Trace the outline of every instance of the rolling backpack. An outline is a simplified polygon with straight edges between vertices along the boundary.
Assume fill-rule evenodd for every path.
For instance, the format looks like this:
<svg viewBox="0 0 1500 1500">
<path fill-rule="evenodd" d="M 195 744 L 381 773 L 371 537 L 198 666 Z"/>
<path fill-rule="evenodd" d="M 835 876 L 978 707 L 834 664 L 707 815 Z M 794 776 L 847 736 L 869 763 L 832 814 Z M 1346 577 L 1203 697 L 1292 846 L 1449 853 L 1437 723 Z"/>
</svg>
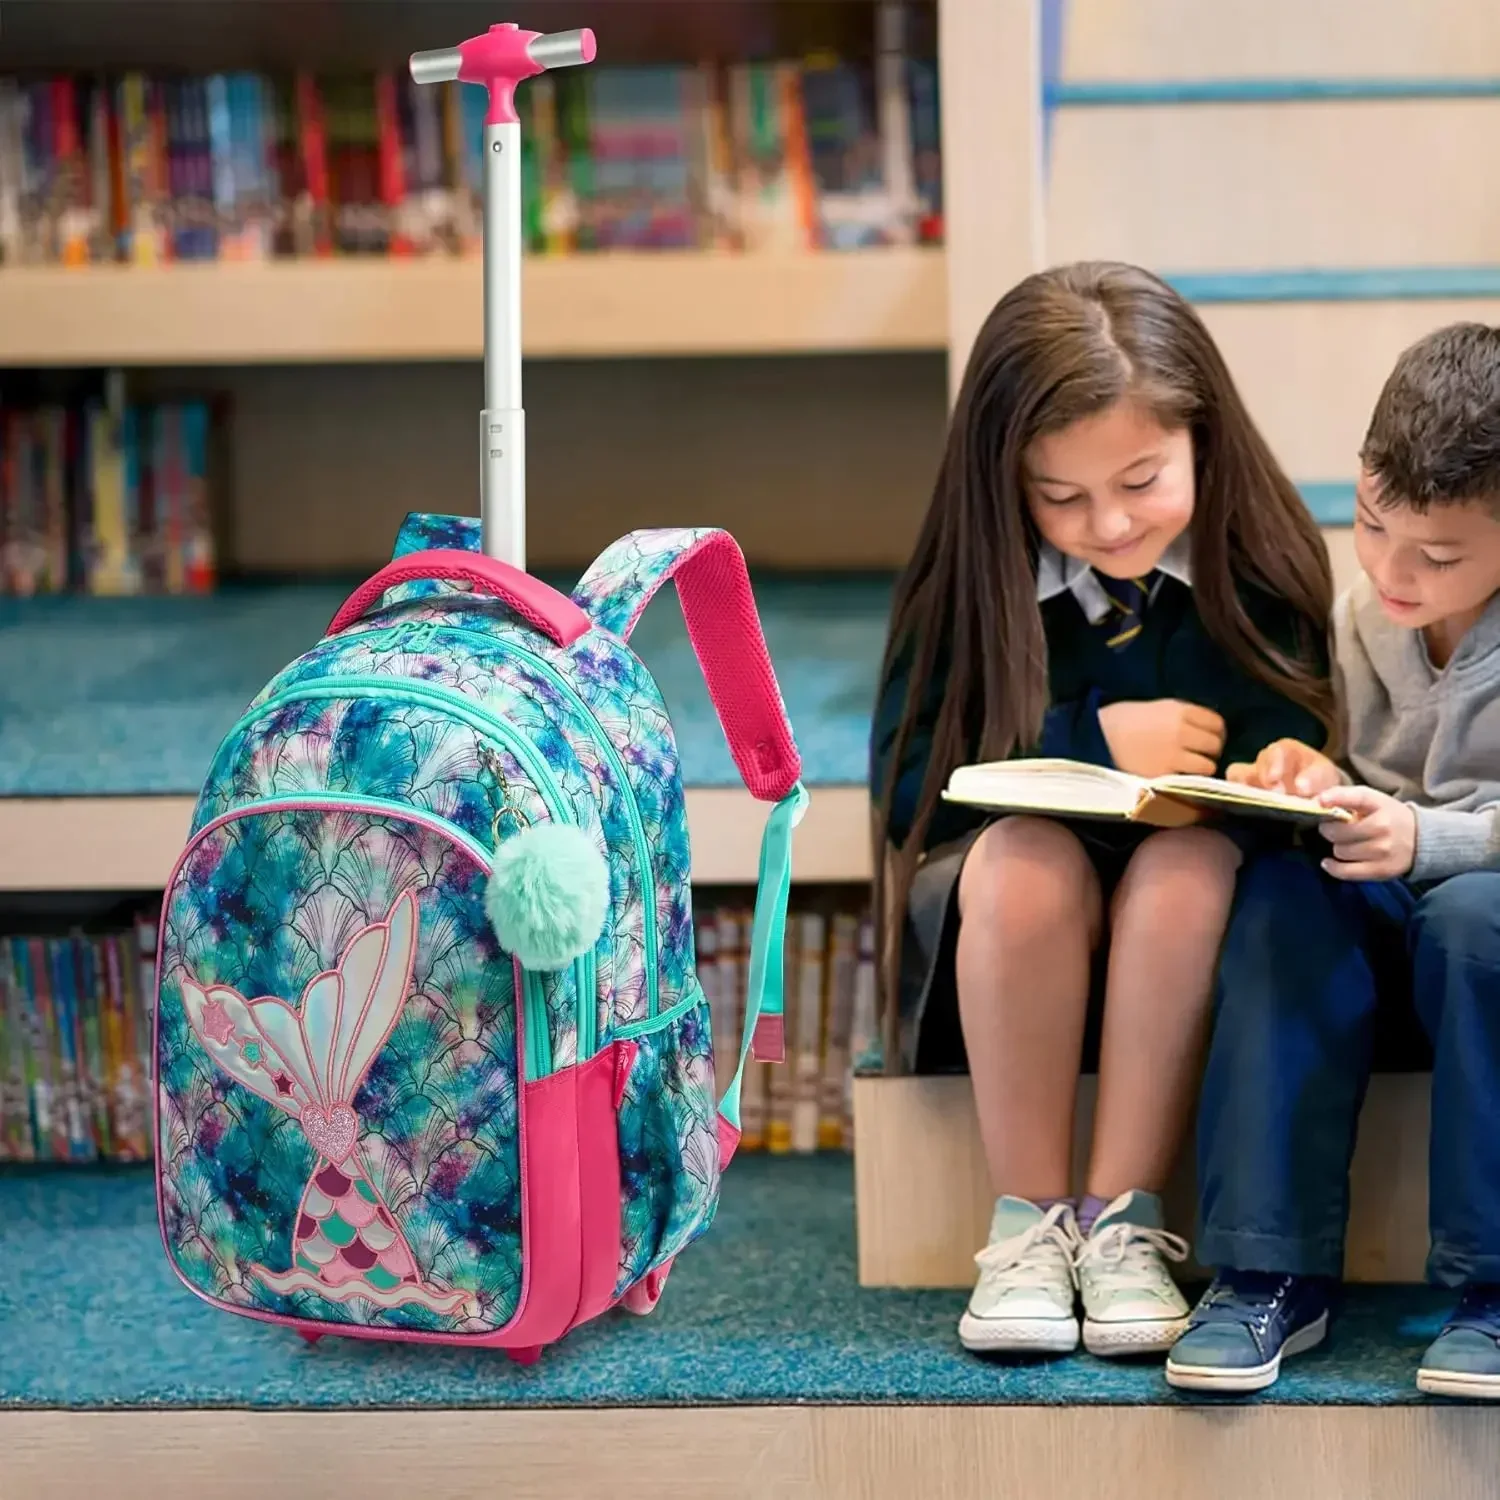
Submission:
<svg viewBox="0 0 1500 1500">
<path fill-rule="evenodd" d="M 723 1172 L 737 1144 L 740 1078 L 747 1057 L 782 1058 L 782 969 L 792 830 L 807 806 L 799 758 L 770 663 L 742 552 L 716 529 L 638 530 L 605 550 L 567 597 L 520 567 L 519 316 L 512 300 L 503 361 L 486 360 L 481 518 L 415 514 L 403 525 L 390 562 L 349 596 L 317 643 L 269 682 L 219 744 L 163 898 L 155 983 L 155 1177 L 163 1242 L 177 1277 L 209 1304 L 302 1333 L 496 1346 L 523 1360 L 610 1308 L 649 1312 L 676 1257 L 712 1224 Z M 767 808 L 737 1070 L 716 1103 L 711 1016 L 695 971 L 687 815 L 672 726 L 659 689 L 628 643 L 641 611 L 670 579 L 739 774 Z M 510 95 L 519 77 L 594 55 L 587 32 L 549 37 L 502 26 L 451 51 L 415 55 L 412 76 L 489 84 L 486 154 L 519 156 Z M 486 187 L 486 348 L 493 354 L 496 218 L 519 191 L 495 170 Z"/>
</svg>

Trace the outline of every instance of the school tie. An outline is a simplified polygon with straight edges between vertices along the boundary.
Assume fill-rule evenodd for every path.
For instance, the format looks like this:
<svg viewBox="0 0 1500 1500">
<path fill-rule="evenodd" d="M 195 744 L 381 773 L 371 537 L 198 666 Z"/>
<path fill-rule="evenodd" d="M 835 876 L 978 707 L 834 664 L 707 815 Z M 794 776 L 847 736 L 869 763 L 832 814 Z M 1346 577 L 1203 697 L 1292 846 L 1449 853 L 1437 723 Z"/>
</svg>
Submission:
<svg viewBox="0 0 1500 1500">
<path fill-rule="evenodd" d="M 1107 644 L 1112 650 L 1121 650 L 1141 632 L 1142 616 L 1155 579 L 1154 570 L 1139 579 L 1100 579 L 1111 606 L 1110 612 L 1104 623 L 1109 632 Z"/>
</svg>

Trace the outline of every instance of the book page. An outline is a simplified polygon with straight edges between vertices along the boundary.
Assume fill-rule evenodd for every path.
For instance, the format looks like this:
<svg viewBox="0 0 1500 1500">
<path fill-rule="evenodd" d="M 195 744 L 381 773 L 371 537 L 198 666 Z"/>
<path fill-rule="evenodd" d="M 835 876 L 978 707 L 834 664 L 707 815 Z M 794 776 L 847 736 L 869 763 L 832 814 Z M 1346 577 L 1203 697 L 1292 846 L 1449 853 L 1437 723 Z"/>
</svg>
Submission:
<svg viewBox="0 0 1500 1500">
<path fill-rule="evenodd" d="M 997 808 L 1026 809 L 1090 816 L 1128 818 L 1141 802 L 1148 784 L 1139 778 L 1112 769 L 1060 759 L 1024 759 L 959 767 L 952 775 L 944 795 L 947 800 Z"/>
<path fill-rule="evenodd" d="M 1231 805 L 1244 810 L 1286 815 L 1296 819 L 1319 822 L 1348 820 L 1350 815 L 1346 810 L 1324 807 L 1315 800 L 1243 785 L 1205 776 L 1184 774 L 1157 778 L 1150 784 L 1156 793 L 1199 804 Z"/>
</svg>

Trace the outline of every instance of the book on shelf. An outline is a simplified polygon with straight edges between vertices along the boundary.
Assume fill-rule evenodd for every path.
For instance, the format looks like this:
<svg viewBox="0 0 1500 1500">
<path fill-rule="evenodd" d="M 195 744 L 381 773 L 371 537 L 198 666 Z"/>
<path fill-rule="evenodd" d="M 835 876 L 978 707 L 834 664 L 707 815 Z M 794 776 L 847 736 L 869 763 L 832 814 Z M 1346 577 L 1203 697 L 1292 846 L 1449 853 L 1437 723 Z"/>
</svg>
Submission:
<svg viewBox="0 0 1500 1500">
<path fill-rule="evenodd" d="M 0 1160 L 18 1162 L 148 1161 L 152 1152 L 149 1116 L 152 1034 L 150 1015 L 157 922 L 144 914 L 117 931 L 0 938 Z"/>
<path fill-rule="evenodd" d="M 217 584 L 217 559 L 214 525 L 214 448 L 224 429 L 223 403 L 205 398 L 128 404 L 108 392 L 67 403 L 11 404 L 0 399 L 0 595 L 25 596 L 71 592 L 99 595 L 206 593 Z"/>
<path fill-rule="evenodd" d="M 1315 800 L 1260 789 L 1209 776 L 1180 774 L 1148 778 L 1097 765 L 1049 757 L 991 762 L 961 767 L 952 772 L 943 794 L 946 801 L 1001 811 L 1024 811 L 1170 827 L 1198 821 L 1204 815 L 1266 819 L 1309 825 L 1349 819 L 1347 811 L 1325 807 Z"/>
<path fill-rule="evenodd" d="M 742 1081 L 740 1150 L 778 1155 L 809 1155 L 821 1150 L 853 1150 L 850 1104 L 853 1066 L 874 1042 L 874 978 L 872 924 L 866 911 L 812 902 L 789 911 L 785 935 L 784 1006 L 785 1061 L 772 1064 L 748 1056 Z M 737 1064 L 743 1032 L 752 911 L 730 899 L 694 918 L 697 970 L 710 1011 L 718 1093 L 728 1085 Z"/>
<path fill-rule="evenodd" d="M 837 911 L 831 919 L 827 966 L 826 1029 L 823 1041 L 824 1063 L 818 1089 L 817 1139 L 820 1149 L 839 1149 L 846 1137 L 846 1085 L 851 1072 L 851 1046 L 853 1038 L 853 1015 L 858 982 L 860 916 L 852 911 Z"/>
<path fill-rule="evenodd" d="M 145 1161 L 151 1156 L 150 1098 L 156 913 L 143 913 L 108 930 L 0 937 L 0 1162 Z M 788 1156 L 852 1149 L 852 1075 L 877 1043 L 872 921 L 867 911 L 818 904 L 790 913 L 787 930 L 787 1055 L 783 1063 L 747 1062 L 740 1149 Z M 696 917 L 697 972 L 709 1010 L 718 1098 L 734 1073 L 743 1029 L 751 911 L 729 901 Z"/>
<path fill-rule="evenodd" d="M 854 1136 L 854 1078 L 880 1056 L 881 1042 L 873 917 L 867 913 L 859 921 L 857 937 L 857 960 L 854 966 L 848 1056 L 843 1076 L 844 1092 L 844 1139 L 852 1144 Z"/>
<path fill-rule="evenodd" d="M 478 254 L 482 202 L 484 90 L 456 83 L 418 86 L 399 64 L 374 73 L 325 75 L 225 71 L 204 75 L 0 77 L 0 266 L 118 262 L 135 265 L 334 256 Z M 522 131 L 523 246 L 533 256 L 633 248 L 789 252 L 942 242 L 937 63 L 908 49 L 904 25 L 882 22 L 880 43 L 868 59 L 827 55 L 721 63 L 613 66 L 606 64 L 538 76 L 516 92 Z"/>
</svg>

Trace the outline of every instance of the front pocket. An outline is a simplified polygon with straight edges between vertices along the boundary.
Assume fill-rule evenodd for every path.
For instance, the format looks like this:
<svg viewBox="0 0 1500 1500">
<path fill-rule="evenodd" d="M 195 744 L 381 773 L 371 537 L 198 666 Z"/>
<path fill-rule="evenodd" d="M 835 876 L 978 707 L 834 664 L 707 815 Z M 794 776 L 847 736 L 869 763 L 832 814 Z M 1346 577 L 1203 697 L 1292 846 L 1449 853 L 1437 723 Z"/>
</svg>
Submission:
<svg viewBox="0 0 1500 1500">
<path fill-rule="evenodd" d="M 419 814 L 310 799 L 243 808 L 200 830 L 185 852 L 164 896 L 157 1004 L 157 1165 L 163 1237 L 176 1270 L 193 1290 L 217 1304 L 263 1316 L 442 1335 L 490 1334 L 509 1322 L 521 1300 L 523 1256 L 518 1033 L 512 962 L 499 949 L 483 910 L 484 856 L 457 832 Z"/>
<path fill-rule="evenodd" d="M 247 803 L 309 795 L 416 812 L 450 826 L 481 850 L 493 844 L 495 821 L 518 811 L 522 823 L 574 823 L 588 833 L 607 860 L 608 845 L 582 771 L 562 746 L 553 744 L 545 757 L 517 725 L 422 683 L 396 678 L 342 678 L 305 684 L 276 695 L 242 718 L 220 746 L 195 818 L 201 824 Z M 591 951 L 544 983 L 553 1021 L 546 1039 L 550 1069 L 591 1055 L 597 1043 L 598 994 L 612 988 L 617 943 L 616 910 Z M 543 1045 L 542 1033 L 532 1033 L 533 1048 Z M 503 786 L 491 773 L 496 764 L 504 777 Z M 533 1057 L 530 1077 L 542 1076 Z"/>
</svg>

